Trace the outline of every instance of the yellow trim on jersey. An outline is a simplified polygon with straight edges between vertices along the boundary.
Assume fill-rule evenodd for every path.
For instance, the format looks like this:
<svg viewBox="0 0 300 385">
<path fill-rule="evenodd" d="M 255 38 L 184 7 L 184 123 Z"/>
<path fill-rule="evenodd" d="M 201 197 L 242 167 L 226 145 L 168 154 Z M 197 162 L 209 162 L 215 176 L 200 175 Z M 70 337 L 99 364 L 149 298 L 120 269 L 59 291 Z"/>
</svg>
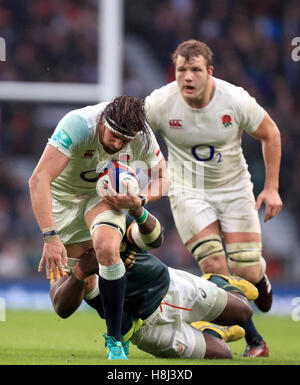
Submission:
<svg viewBox="0 0 300 385">
<path fill-rule="evenodd" d="M 127 232 L 126 230 L 126 235 L 129 242 L 133 244 L 135 244 L 133 240 L 131 235 L 131 231 L 132 227 L 136 222 L 137 221 L 133 220 L 128 227 Z"/>
<path fill-rule="evenodd" d="M 55 282 L 54 275 L 54 274 L 51 268 L 50 269 L 50 286 Z M 58 279 L 61 278 L 62 278 L 59 271 L 58 267 L 56 267 L 57 275 Z M 67 274 L 65 273 L 62 275 L 64 276 Z"/>
</svg>

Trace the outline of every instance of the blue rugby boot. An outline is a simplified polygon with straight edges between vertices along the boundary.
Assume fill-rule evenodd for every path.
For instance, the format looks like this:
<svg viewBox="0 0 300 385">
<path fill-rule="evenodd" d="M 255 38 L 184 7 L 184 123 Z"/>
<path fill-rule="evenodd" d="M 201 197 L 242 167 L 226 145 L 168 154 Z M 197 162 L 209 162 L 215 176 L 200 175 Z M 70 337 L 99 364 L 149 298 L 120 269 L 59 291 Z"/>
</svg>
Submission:
<svg viewBox="0 0 300 385">
<path fill-rule="evenodd" d="M 123 345 L 121 341 L 117 341 L 114 337 L 108 336 L 104 334 L 105 339 L 105 343 L 107 355 L 106 358 L 109 360 L 128 360 L 128 359 L 124 351 Z"/>
</svg>

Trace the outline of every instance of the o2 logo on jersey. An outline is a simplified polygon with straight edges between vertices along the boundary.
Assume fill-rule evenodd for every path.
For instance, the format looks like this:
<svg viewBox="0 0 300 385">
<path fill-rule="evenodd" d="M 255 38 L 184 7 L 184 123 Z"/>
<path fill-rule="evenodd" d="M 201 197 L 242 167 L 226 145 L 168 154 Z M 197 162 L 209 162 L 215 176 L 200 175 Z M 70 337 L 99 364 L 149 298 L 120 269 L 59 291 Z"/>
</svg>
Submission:
<svg viewBox="0 0 300 385">
<path fill-rule="evenodd" d="M 191 149 L 192 154 L 196 160 L 200 161 L 204 161 L 204 162 L 212 160 L 215 157 L 217 159 L 217 163 L 223 162 L 222 161 L 222 153 L 220 152 L 215 153 L 215 149 L 213 146 L 205 144 L 198 144 L 194 146 Z"/>
<path fill-rule="evenodd" d="M 80 173 L 80 178 L 86 182 L 95 183 L 97 182 L 99 175 L 100 174 L 96 172 L 96 169 L 92 169 L 92 170 L 85 171 Z"/>
</svg>

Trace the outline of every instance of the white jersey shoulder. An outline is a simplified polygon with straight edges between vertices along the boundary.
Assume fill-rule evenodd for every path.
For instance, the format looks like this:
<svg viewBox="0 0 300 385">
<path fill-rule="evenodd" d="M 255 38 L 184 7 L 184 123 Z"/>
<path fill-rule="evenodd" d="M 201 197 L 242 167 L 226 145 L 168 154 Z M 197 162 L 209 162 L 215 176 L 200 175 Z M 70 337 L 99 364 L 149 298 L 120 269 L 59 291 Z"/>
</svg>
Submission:
<svg viewBox="0 0 300 385">
<path fill-rule="evenodd" d="M 182 97 L 176 82 L 171 83 L 151 93 L 146 99 L 147 116 L 151 127 L 154 131 L 159 130 L 165 139 L 168 149 L 168 164 L 170 173 L 176 183 L 190 185 L 191 181 L 186 181 L 185 177 L 178 174 L 186 173 L 192 178 L 196 177 L 197 181 L 201 180 L 204 188 L 216 188 L 238 178 L 243 174 L 250 179 L 245 160 L 242 153 L 241 144 L 241 138 L 243 130 L 252 133 L 258 128 L 265 114 L 264 110 L 244 89 L 217 78 L 213 78 L 215 82 L 215 92 L 209 104 L 203 108 L 194 108 L 188 105 Z"/>
<path fill-rule="evenodd" d="M 163 126 L 161 118 L 161 114 L 164 114 L 165 111 L 168 110 L 168 105 L 171 103 L 173 98 L 176 101 L 179 95 L 179 91 L 176 80 L 173 82 L 168 84 L 164 86 L 159 89 L 153 91 L 145 100 L 145 106 L 149 122 L 153 131 L 157 131 L 159 129 L 163 129 Z"/>
<path fill-rule="evenodd" d="M 99 117 L 99 116 L 106 106 L 106 103 L 101 103 L 93 106 L 89 106 L 79 109 L 73 110 L 68 113 L 59 121 L 53 134 L 49 140 L 48 143 L 55 147 L 71 159 L 75 151 L 80 151 L 80 147 L 85 147 L 90 142 L 97 141 L 97 136 L 96 129 Z"/>
<path fill-rule="evenodd" d="M 216 86 L 216 92 L 219 96 L 218 100 L 222 109 L 222 104 L 229 108 L 231 107 L 235 113 L 237 119 L 239 123 L 239 128 L 243 129 L 249 133 L 253 132 L 257 129 L 261 122 L 264 116 L 265 112 L 263 108 L 257 103 L 254 97 L 250 96 L 248 92 L 244 88 L 237 86 L 225 81 L 220 79 L 214 78 Z"/>
</svg>

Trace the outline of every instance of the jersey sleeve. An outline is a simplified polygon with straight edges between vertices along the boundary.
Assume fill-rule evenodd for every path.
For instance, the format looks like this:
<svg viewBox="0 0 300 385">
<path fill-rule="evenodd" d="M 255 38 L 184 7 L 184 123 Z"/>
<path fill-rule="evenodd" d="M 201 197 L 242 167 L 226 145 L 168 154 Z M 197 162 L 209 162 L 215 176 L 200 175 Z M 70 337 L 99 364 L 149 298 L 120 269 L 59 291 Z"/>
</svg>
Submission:
<svg viewBox="0 0 300 385">
<path fill-rule="evenodd" d="M 142 136 L 138 142 L 137 140 L 136 147 L 137 154 L 135 159 L 144 163 L 144 167 L 140 167 L 143 169 L 146 169 L 155 167 L 163 157 L 163 155 L 160 149 L 160 147 L 155 136 L 155 135 L 151 129 L 149 127 L 150 139 L 149 148 L 147 148 L 147 145 Z"/>
<path fill-rule="evenodd" d="M 155 132 L 159 130 L 160 128 L 160 118 L 159 120 L 160 114 L 160 107 L 161 105 L 160 100 L 160 96 L 158 90 L 154 90 L 150 95 L 146 97 L 145 102 L 145 108 L 147 116 L 147 119 L 150 125 L 151 129 Z"/>
<path fill-rule="evenodd" d="M 239 101 L 240 128 L 241 128 L 250 134 L 254 132 L 258 128 L 261 123 L 263 119 L 265 114 L 265 110 L 257 103 L 255 98 L 249 95 L 249 93 L 243 89 L 240 94 Z"/>
<path fill-rule="evenodd" d="M 74 151 L 84 143 L 86 139 L 89 135 L 89 130 L 87 122 L 84 118 L 77 114 L 69 113 L 62 118 L 58 124 L 51 138 L 49 138 L 48 143 L 66 155 L 67 157 L 71 158 Z"/>
</svg>

